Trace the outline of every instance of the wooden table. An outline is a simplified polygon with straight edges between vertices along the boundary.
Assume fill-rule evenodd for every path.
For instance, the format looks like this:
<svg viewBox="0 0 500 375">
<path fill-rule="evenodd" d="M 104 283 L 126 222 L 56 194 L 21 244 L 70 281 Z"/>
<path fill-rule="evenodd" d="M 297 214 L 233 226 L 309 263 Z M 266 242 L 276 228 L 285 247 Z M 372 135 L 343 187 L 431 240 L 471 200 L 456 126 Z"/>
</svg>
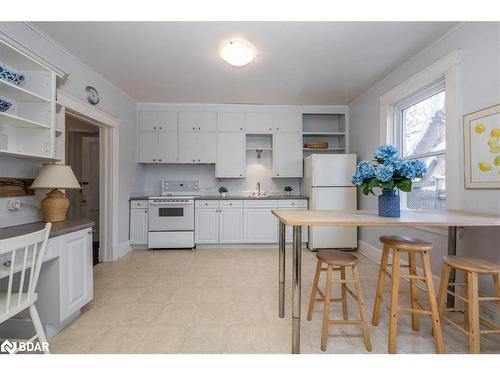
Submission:
<svg viewBox="0 0 500 375">
<path fill-rule="evenodd" d="M 457 227 L 492 226 L 500 226 L 500 217 L 456 210 L 409 210 L 401 211 L 401 218 L 391 218 L 379 217 L 376 211 L 362 211 L 296 210 L 292 211 L 284 210 L 273 210 L 272 213 L 279 219 L 279 317 L 284 318 L 285 265 L 285 228 L 287 224 L 293 226 L 293 254 L 292 277 L 292 354 L 300 354 L 300 326 L 301 304 L 301 258 L 302 226 L 357 226 L 392 227 L 448 227 L 448 255 L 456 255 L 456 241 Z M 449 277 L 454 279 L 454 274 Z M 454 303 L 450 299 L 449 304 Z"/>
</svg>

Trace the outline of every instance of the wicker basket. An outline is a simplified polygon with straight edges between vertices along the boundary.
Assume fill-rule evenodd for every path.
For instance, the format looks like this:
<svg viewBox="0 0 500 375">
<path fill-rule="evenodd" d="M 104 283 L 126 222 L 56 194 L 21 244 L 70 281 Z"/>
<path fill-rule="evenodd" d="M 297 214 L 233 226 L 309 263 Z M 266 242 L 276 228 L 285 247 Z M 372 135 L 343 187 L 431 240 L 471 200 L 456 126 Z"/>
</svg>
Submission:
<svg viewBox="0 0 500 375">
<path fill-rule="evenodd" d="M 304 148 L 321 149 L 329 148 L 328 147 L 328 142 L 307 142 L 305 143 L 304 144 Z"/>
</svg>

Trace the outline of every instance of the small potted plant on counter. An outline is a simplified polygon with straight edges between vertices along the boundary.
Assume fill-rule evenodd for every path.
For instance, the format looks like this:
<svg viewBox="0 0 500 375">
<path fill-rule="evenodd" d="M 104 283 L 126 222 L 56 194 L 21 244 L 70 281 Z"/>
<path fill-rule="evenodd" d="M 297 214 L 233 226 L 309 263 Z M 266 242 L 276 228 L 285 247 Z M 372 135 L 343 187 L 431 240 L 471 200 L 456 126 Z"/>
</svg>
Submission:
<svg viewBox="0 0 500 375">
<path fill-rule="evenodd" d="M 416 179 L 423 178 L 427 170 L 426 164 L 420 160 L 402 160 L 398 155 L 396 148 L 391 145 L 382 145 L 374 152 L 374 160 L 362 161 L 358 164 L 355 172 L 352 177 L 352 183 L 361 189 L 364 195 L 374 194 L 373 188 L 380 188 L 382 193 L 378 198 L 378 212 L 379 216 L 388 217 L 400 217 L 400 197 L 396 193 L 398 189 L 404 192 L 411 192 L 412 188 L 412 182 Z"/>
<path fill-rule="evenodd" d="M 222 197 L 226 197 L 226 195 L 228 191 L 228 189 L 226 187 L 222 186 L 220 186 L 218 190 L 221 196 Z"/>
<path fill-rule="evenodd" d="M 285 185 L 284 190 L 287 196 L 290 196 L 292 191 L 293 191 L 293 188 L 290 186 L 286 186 Z"/>
</svg>

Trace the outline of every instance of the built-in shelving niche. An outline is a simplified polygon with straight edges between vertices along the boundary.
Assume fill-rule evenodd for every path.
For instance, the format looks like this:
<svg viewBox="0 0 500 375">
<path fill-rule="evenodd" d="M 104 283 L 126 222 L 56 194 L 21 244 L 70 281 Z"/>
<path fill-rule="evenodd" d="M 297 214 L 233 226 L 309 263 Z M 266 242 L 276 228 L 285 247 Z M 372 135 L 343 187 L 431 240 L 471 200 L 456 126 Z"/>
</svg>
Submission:
<svg viewBox="0 0 500 375">
<path fill-rule="evenodd" d="M 260 150 L 268 152 L 272 152 L 272 134 L 246 134 L 246 147 L 247 151 L 253 151 Z"/>
<path fill-rule="evenodd" d="M 55 118 L 54 114 L 55 102 L 55 73 L 23 53 L 0 40 L 0 62 L 25 76 L 24 82 L 18 86 L 6 80 L 0 79 L 0 96 L 13 104 L 7 112 L 0 112 L 0 132 L 3 137 L 7 137 L 7 148 L 0 148 L 0 155 L 44 159 L 51 159 L 53 155 L 53 133 Z"/>
<path fill-rule="evenodd" d="M 306 143 L 328 142 L 328 148 L 321 149 L 319 148 L 303 148 L 305 153 L 346 153 L 346 139 L 347 133 L 346 129 L 345 114 L 303 114 L 303 142 Z"/>
</svg>

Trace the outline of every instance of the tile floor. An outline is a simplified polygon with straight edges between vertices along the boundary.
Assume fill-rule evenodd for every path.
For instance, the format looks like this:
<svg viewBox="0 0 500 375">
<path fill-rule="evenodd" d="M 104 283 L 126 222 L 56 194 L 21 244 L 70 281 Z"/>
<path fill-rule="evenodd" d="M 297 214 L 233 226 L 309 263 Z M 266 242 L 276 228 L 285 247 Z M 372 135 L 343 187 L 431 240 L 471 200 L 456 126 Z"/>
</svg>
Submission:
<svg viewBox="0 0 500 375">
<path fill-rule="evenodd" d="M 202 249 L 194 251 L 133 251 L 116 262 L 100 264 L 94 268 L 94 300 L 83 309 L 81 316 L 51 341 L 51 353 L 290 353 L 291 337 L 291 251 L 287 248 L 286 318 L 278 318 L 277 249 Z M 305 320 L 316 258 L 313 252 L 303 250 L 303 283 L 301 352 L 306 353 L 321 353 L 320 344 L 322 305 L 317 303 L 311 323 Z M 422 316 L 420 332 L 411 331 L 410 316 L 405 314 L 400 317 L 398 335 L 398 353 L 434 353 L 435 349 L 428 318 Z M 366 353 L 359 326 L 336 326 L 330 328 L 327 353 Z M 359 254 L 361 276 L 368 316 L 371 317 L 377 278 L 378 265 Z M 388 314 L 387 305 L 383 305 L 381 324 L 377 327 L 369 326 L 374 353 L 387 353 Z M 447 353 L 467 353 L 467 338 L 449 325 L 443 325 Z M 500 353 L 500 335 L 490 335 L 481 338 L 482 353 Z M 355 305 L 351 299 L 350 307 L 351 315 L 357 318 Z M 333 313 L 339 315 L 340 309 L 336 308 Z"/>
</svg>

